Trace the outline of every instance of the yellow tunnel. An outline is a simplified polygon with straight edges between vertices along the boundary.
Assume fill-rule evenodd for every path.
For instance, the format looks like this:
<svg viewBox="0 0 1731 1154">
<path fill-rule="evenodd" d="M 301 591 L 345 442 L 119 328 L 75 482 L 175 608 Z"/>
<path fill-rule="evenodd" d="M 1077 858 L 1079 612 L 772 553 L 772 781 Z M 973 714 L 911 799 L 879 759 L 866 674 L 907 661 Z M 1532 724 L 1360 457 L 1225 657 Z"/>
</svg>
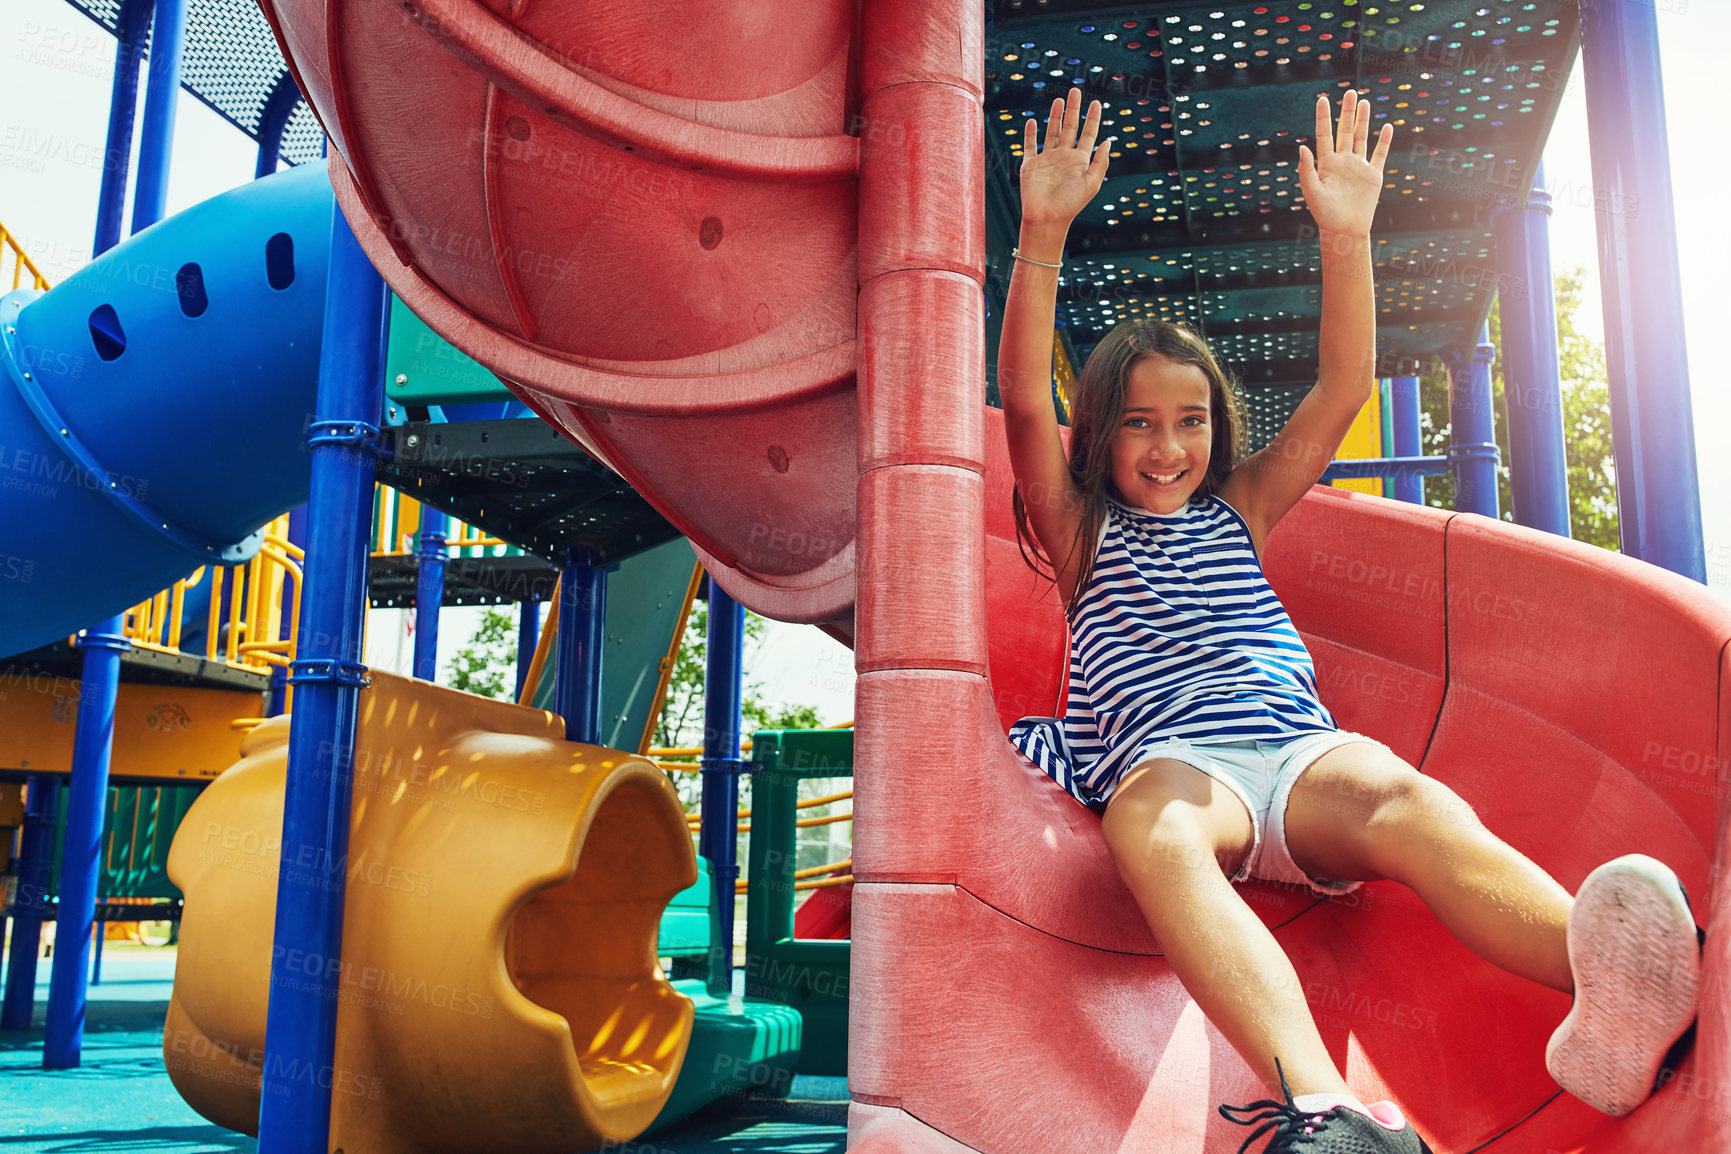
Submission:
<svg viewBox="0 0 1731 1154">
<path fill-rule="evenodd" d="M 688 1045 L 694 1008 L 662 974 L 656 958 L 658 921 L 669 900 L 698 877 L 685 819 L 673 786 L 653 764 L 632 754 L 564 741 L 558 716 L 375 672 L 360 700 L 341 960 L 286 956 L 287 980 L 335 986 L 339 999 L 335 1069 L 308 1073 L 332 1089 L 331 1148 L 359 1152 L 571 1151 L 629 1139 L 648 1126 L 668 1098 Z M 194 1109 L 220 1126 L 257 1134 L 289 727 L 281 716 L 255 729 L 241 742 L 241 761 L 209 786 L 188 814 L 169 853 L 169 874 L 185 895 L 177 971 L 164 1034 L 164 1060 L 176 1088 Z"/>
</svg>

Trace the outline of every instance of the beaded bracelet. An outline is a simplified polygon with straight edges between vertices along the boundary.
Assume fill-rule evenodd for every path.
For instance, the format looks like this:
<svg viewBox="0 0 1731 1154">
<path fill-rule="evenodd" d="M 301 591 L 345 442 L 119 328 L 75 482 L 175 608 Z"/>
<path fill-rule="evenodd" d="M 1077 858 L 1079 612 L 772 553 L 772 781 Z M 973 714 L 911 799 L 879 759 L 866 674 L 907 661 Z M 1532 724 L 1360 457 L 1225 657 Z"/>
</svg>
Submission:
<svg viewBox="0 0 1731 1154">
<path fill-rule="evenodd" d="M 1062 262 L 1055 263 L 1041 261 L 1021 255 L 1018 248 L 1013 248 L 1011 256 L 1015 259 L 1043 267 L 1055 269 L 1061 269 Z"/>
</svg>

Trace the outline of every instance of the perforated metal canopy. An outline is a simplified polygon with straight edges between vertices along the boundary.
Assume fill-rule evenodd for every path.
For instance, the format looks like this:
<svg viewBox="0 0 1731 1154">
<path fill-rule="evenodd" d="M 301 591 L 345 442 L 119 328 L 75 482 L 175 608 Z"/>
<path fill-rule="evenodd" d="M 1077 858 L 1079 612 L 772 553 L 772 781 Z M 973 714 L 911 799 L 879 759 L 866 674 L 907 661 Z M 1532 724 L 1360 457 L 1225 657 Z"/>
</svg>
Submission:
<svg viewBox="0 0 1731 1154">
<path fill-rule="evenodd" d="M 182 56 L 182 86 L 256 142 L 272 93 L 295 87 L 267 22 L 253 0 L 188 0 L 187 30 Z M 323 131 L 311 109 L 298 95 L 282 134 L 278 155 L 290 165 L 317 159 L 322 155 Z M 118 35 L 123 0 L 67 0 L 111 34 Z"/>
<path fill-rule="evenodd" d="M 1144 315 L 1188 323 L 1204 335 L 1244 385 L 1254 447 L 1277 431 L 1315 377 L 1320 309 L 1320 248 L 1297 181 L 1298 144 L 1312 142 L 1315 96 L 1326 92 L 1335 106 L 1350 87 L 1372 104 L 1372 134 L 1386 121 L 1397 129 L 1374 233 L 1381 373 L 1413 372 L 1445 347 L 1473 343 L 1495 297 L 1498 279 L 1489 216 L 1498 205 L 1524 203 L 1579 43 L 1574 0 L 1283 0 L 1260 3 L 1153 3 L 1130 7 L 1059 0 L 997 0 L 987 38 L 986 86 L 992 296 L 1001 303 L 1014 239 L 1023 123 L 1032 114 L 1043 126 L 1051 101 L 1074 85 L 1106 107 L 1102 133 L 1118 135 L 1106 185 L 1071 229 L 1057 315 L 1081 357 L 1119 320 Z"/>
</svg>

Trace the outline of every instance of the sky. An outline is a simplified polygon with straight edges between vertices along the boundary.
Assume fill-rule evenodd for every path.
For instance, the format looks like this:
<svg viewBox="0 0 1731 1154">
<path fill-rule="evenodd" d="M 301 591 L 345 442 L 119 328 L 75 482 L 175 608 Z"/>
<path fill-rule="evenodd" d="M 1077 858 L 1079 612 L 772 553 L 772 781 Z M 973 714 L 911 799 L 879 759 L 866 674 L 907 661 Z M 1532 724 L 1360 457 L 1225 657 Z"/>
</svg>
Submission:
<svg viewBox="0 0 1731 1154">
<path fill-rule="evenodd" d="M 7 0 L 0 8 L 0 219 L 54 282 L 88 261 L 98 193 L 115 41 L 64 0 Z M 1723 45 L 1731 42 L 1731 5 L 1719 0 L 1628 0 L 1654 9 L 1660 32 L 1709 584 L 1731 600 L 1731 455 L 1711 446 L 1731 431 L 1731 393 L 1712 361 L 1711 335 L 1722 330 L 1731 305 L 1731 285 L 1722 274 L 1731 264 L 1731 234 L 1722 217 L 1731 164 L 1719 142 Z M 1581 329 L 1602 336 L 1591 169 L 1583 84 L 1578 69 L 1568 84 L 1545 154 L 1546 182 L 1554 201 L 1550 238 L 1553 264 L 1558 271 L 1578 265 L 1587 271 Z M 850 652 L 813 628 L 771 623 L 764 643 L 748 656 L 747 677 L 762 681 L 765 701 L 815 705 L 826 725 L 852 717 L 853 672 Z M 183 91 L 179 104 L 167 210 L 171 214 L 252 179 L 256 149 L 243 135 Z M 368 661 L 384 669 L 407 671 L 405 613 L 377 610 L 369 626 Z M 441 629 L 441 669 L 472 631 L 478 611 L 446 610 Z"/>
</svg>

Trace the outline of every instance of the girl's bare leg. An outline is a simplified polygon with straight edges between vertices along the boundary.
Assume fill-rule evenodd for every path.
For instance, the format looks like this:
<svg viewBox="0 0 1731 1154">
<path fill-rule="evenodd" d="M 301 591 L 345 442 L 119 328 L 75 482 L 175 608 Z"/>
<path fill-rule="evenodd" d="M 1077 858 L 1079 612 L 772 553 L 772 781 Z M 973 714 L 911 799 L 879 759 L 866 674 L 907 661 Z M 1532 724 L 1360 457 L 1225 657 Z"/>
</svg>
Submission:
<svg viewBox="0 0 1731 1154">
<path fill-rule="evenodd" d="M 1312 877 L 1367 880 L 1389 878 L 1409 885 L 1458 939 L 1494 966 L 1565 992 L 1574 990 L 1565 936 L 1573 898 L 1539 866 L 1489 832 L 1463 800 L 1444 784 L 1423 775 L 1383 747 L 1358 741 L 1324 753 L 1296 782 L 1286 814 L 1286 836 L 1294 861 Z"/>
<path fill-rule="evenodd" d="M 1108 806 L 1102 829 L 1118 870 L 1139 904 L 1176 975 L 1201 1010 L 1272 1091 L 1279 1089 L 1275 1058 L 1293 1094 L 1349 1092 L 1316 1027 L 1293 966 L 1268 929 L 1228 881 L 1254 843 L 1250 817 L 1236 795 L 1195 768 L 1173 759 L 1146 761 L 1127 774 Z"/>
</svg>

